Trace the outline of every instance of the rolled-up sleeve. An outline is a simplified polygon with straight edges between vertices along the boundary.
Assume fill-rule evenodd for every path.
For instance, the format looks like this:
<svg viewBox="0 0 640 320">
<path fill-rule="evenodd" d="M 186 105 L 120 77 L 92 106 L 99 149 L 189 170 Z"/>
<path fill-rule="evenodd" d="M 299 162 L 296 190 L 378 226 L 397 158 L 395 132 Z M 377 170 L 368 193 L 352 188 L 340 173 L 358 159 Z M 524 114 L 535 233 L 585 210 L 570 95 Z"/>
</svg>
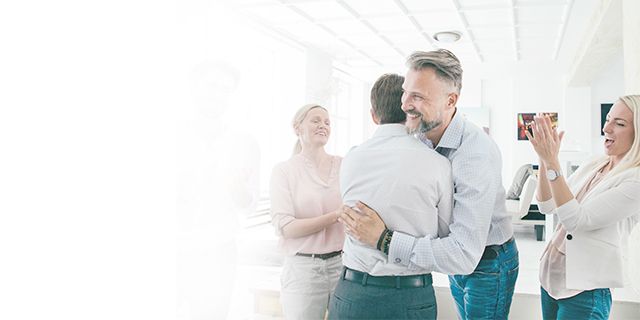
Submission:
<svg viewBox="0 0 640 320">
<path fill-rule="evenodd" d="M 556 209 L 555 200 L 552 198 L 548 199 L 550 200 L 544 201 L 538 201 L 537 203 L 540 213 L 545 214 L 554 214 Z"/>
<path fill-rule="evenodd" d="M 287 165 L 286 163 L 280 163 L 274 167 L 270 181 L 270 194 L 271 204 L 270 211 L 271 223 L 274 227 L 276 236 L 282 237 L 281 228 L 295 219 L 295 214 L 288 176 Z"/>
</svg>

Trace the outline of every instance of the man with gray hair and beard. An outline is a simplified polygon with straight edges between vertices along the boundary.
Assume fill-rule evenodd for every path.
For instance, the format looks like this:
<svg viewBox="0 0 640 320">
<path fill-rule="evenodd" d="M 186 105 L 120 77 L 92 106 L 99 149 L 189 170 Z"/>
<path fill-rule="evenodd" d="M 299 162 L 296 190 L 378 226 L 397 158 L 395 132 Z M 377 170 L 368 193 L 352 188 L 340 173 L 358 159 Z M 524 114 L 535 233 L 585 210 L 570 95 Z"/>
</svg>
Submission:
<svg viewBox="0 0 640 320">
<path fill-rule="evenodd" d="M 447 158 L 451 162 L 454 185 L 453 223 L 449 226 L 450 234 L 443 238 L 435 238 L 431 236 L 417 237 L 384 225 L 376 211 L 361 204 L 357 204 L 364 216 L 345 206 L 341 219 L 348 229 L 347 234 L 365 243 L 375 244 L 381 236 L 391 238 L 387 260 L 406 266 L 411 270 L 421 268 L 448 274 L 459 319 L 507 319 L 518 273 L 519 255 L 513 236 L 511 216 L 506 213 L 505 202 L 506 197 L 501 178 L 501 154 L 495 142 L 480 128 L 463 118 L 456 107 L 461 88 L 462 70 L 459 60 L 448 50 L 440 49 L 428 52 L 414 52 L 407 60 L 408 71 L 403 86 L 402 108 L 407 115 L 406 127 L 409 133 L 414 134 L 425 144 Z"/>
<path fill-rule="evenodd" d="M 407 133 L 404 124 L 406 116 L 401 107 L 403 77 L 395 74 L 385 74 L 378 79 L 371 90 L 371 113 L 374 123 L 379 125 L 371 138 L 360 145 L 351 149 L 344 157 L 340 171 L 340 186 L 343 204 L 356 207 L 356 199 L 379 212 L 386 225 L 393 229 L 415 237 L 442 237 L 448 234 L 451 221 L 453 186 L 450 164 L 448 160 Z M 349 237 L 345 238 L 343 260 L 344 268 L 330 303 L 328 319 L 436 319 L 437 309 L 430 268 L 415 268 L 389 261 L 387 256 L 390 243 L 383 235 L 378 243 L 371 245 Z"/>
</svg>

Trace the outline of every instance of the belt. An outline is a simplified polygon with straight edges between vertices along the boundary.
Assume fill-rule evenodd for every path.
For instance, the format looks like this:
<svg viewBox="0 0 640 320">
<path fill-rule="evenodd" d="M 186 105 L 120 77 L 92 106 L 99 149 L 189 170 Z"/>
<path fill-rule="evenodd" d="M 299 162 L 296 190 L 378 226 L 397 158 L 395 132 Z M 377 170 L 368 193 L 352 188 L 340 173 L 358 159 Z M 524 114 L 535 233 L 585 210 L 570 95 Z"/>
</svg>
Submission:
<svg viewBox="0 0 640 320">
<path fill-rule="evenodd" d="M 499 249 L 503 249 L 504 251 L 504 246 L 506 246 L 510 244 L 514 241 L 514 237 L 513 236 L 503 244 L 499 245 L 494 245 L 486 246 L 483 254 L 481 258 L 481 260 L 491 260 L 497 258 Z"/>
<path fill-rule="evenodd" d="M 296 257 L 297 256 L 309 257 L 322 259 L 325 260 L 339 255 L 343 252 L 340 250 L 338 251 L 336 251 L 324 254 L 312 254 L 300 253 L 296 253 Z"/>
<path fill-rule="evenodd" d="M 358 283 L 364 286 L 370 285 L 375 286 L 394 288 L 400 289 L 405 288 L 415 288 L 429 286 L 432 284 L 432 274 L 427 274 L 404 276 L 372 276 L 366 273 L 365 273 L 344 267 L 343 278 L 348 281 Z"/>
</svg>

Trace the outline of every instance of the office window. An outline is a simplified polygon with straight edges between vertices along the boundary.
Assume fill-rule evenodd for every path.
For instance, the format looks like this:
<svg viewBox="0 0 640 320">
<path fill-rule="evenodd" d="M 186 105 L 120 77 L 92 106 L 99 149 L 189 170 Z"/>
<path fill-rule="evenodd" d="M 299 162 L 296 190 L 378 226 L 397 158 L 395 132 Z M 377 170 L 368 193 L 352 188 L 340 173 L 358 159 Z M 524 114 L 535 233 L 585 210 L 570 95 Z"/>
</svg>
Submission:
<svg viewBox="0 0 640 320">
<path fill-rule="evenodd" d="M 361 142 L 362 138 L 360 134 L 362 126 L 362 112 L 366 109 L 363 103 L 363 82 L 338 69 L 334 68 L 333 72 L 330 105 L 329 109 L 332 122 L 332 136 L 326 148 L 328 153 L 344 156 L 351 147 Z"/>
</svg>

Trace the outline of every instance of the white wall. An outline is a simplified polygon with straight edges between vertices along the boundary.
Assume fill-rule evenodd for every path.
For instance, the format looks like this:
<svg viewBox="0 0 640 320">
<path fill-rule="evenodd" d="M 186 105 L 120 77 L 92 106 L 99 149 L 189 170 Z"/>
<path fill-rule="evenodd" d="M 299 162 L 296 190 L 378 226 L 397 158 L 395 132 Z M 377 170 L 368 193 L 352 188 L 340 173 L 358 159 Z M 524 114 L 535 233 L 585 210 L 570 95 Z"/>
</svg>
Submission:
<svg viewBox="0 0 640 320">
<path fill-rule="evenodd" d="M 503 161 L 503 184 L 508 187 L 516 170 L 522 165 L 528 163 L 537 164 L 537 157 L 528 141 L 518 141 L 516 137 L 516 113 L 559 112 L 559 129 L 565 131 L 563 148 L 570 147 L 579 150 L 583 155 L 602 151 L 603 139 L 600 135 L 600 103 L 614 102 L 616 98 L 624 94 L 624 71 L 622 50 L 619 50 L 604 67 L 599 76 L 595 78 L 590 87 L 568 88 L 565 84 L 565 69 L 560 62 L 547 62 L 487 63 L 464 66 L 463 91 L 458 105 L 462 107 L 485 107 L 491 109 L 491 136 L 498 145 L 502 153 Z"/>
<path fill-rule="evenodd" d="M 264 117 L 261 121 L 269 121 L 268 125 L 264 123 L 256 126 L 263 130 L 255 134 L 260 144 L 262 154 L 261 159 L 261 185 L 263 189 L 267 187 L 273 165 L 288 158 L 294 145 L 296 138 L 291 127 L 290 122 L 298 108 L 304 105 L 306 99 L 305 94 L 306 54 L 304 50 L 282 45 L 278 46 L 273 63 L 275 70 L 273 88 L 278 89 L 265 94 L 272 96 L 273 102 L 270 117 Z M 266 128 L 270 129 L 271 134 L 265 134 Z M 266 106 L 255 106 L 255 110 Z M 263 83 L 262 85 L 270 87 L 270 84 Z"/>
<path fill-rule="evenodd" d="M 559 123 L 568 116 L 564 111 L 564 78 L 559 76 L 530 75 L 516 78 L 513 85 L 514 89 L 513 94 L 514 102 L 513 109 L 511 113 L 510 130 L 510 139 L 512 155 L 511 159 L 505 159 L 505 162 L 512 164 L 512 169 L 510 177 L 514 176 L 516 170 L 522 165 L 527 163 L 538 164 L 538 158 L 529 141 L 518 141 L 516 138 L 516 125 L 517 113 L 558 112 Z"/>
<path fill-rule="evenodd" d="M 485 107 L 491 109 L 490 135 L 500 148 L 503 161 L 503 185 L 508 186 L 512 183 L 513 176 L 519 167 L 528 163 L 537 164 L 537 157 L 529 142 L 517 140 L 517 113 L 558 112 L 560 124 L 566 116 L 564 112 L 565 98 L 563 74 L 556 64 L 531 62 L 516 62 L 514 63 L 486 63 L 475 65 L 464 66 L 462 98 L 458 105 L 462 107 Z"/>
<path fill-rule="evenodd" d="M 329 106 L 331 99 L 331 84 L 333 68 L 333 62 L 330 55 L 312 49 L 307 49 L 306 72 L 306 103 L 316 103 L 325 106 Z"/>
<path fill-rule="evenodd" d="M 513 165 L 511 161 L 505 161 L 511 159 L 513 153 L 510 142 L 515 136 L 510 128 L 511 124 L 515 123 L 516 118 L 511 116 L 511 112 L 513 104 L 513 83 L 512 79 L 500 78 L 495 79 L 485 79 L 481 81 L 482 91 L 482 95 L 481 106 L 490 109 L 490 134 L 501 150 L 503 162 L 502 167 L 503 185 L 509 186 L 512 180 L 512 176 L 511 172 L 518 169 L 512 169 Z"/>
<path fill-rule="evenodd" d="M 594 129 L 592 126 L 592 113 L 586 111 L 591 109 L 591 87 L 577 87 L 575 88 L 565 88 L 565 99 L 564 103 L 565 109 L 565 116 L 559 119 L 559 130 L 565 131 L 562 149 L 569 148 L 588 154 L 592 153 L 591 142 Z"/>
<path fill-rule="evenodd" d="M 598 76 L 591 82 L 591 131 L 589 136 L 591 141 L 591 147 L 592 151 L 602 153 L 603 149 L 604 138 L 600 132 L 600 103 L 614 103 L 617 98 L 625 94 L 624 67 L 623 51 L 621 47 L 604 66 Z"/>
</svg>

